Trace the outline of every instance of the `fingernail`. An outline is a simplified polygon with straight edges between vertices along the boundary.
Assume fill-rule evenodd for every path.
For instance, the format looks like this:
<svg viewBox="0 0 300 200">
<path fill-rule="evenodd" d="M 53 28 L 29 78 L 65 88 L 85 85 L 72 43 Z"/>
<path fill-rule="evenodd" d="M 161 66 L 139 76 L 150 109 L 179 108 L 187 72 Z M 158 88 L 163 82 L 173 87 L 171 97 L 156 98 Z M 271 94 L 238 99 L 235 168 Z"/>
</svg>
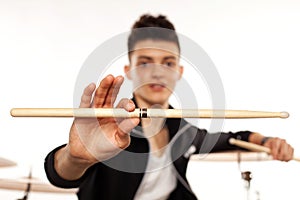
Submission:
<svg viewBox="0 0 300 200">
<path fill-rule="evenodd" d="M 131 101 L 128 101 L 130 102 L 126 105 L 128 105 L 128 109 L 130 109 L 131 110 L 135 108 L 135 104 Z"/>
</svg>

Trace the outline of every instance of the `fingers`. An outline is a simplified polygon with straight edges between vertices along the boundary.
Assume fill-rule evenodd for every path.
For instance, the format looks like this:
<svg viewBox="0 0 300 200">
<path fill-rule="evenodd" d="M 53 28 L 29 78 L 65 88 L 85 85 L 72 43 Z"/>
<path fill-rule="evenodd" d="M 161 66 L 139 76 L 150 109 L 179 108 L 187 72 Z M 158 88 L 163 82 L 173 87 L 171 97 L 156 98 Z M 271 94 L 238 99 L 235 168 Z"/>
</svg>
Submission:
<svg viewBox="0 0 300 200">
<path fill-rule="evenodd" d="M 272 155 L 274 159 L 284 161 L 288 161 L 294 158 L 293 157 L 294 150 L 284 139 L 276 138 L 271 138 L 266 142 L 265 146 L 269 147 L 271 151 L 271 155 Z"/>
<path fill-rule="evenodd" d="M 280 145 L 280 146 L 277 158 L 279 159 L 277 160 L 288 161 L 292 159 L 293 159 L 293 153 L 294 151 L 292 147 L 288 144 L 287 144 L 285 140 L 281 140 Z"/>
<path fill-rule="evenodd" d="M 134 127 L 135 127 L 139 124 L 140 120 L 139 118 L 120 118 L 116 119 L 117 126 L 117 130 L 115 136 L 115 140 L 118 144 L 118 147 L 122 149 L 125 149 L 130 143 L 130 136 L 129 134 Z M 135 110 L 135 105 L 133 101 L 128 99 L 121 99 L 117 106 L 117 108 L 123 108 L 127 111 L 129 112 Z"/>
<path fill-rule="evenodd" d="M 117 76 L 116 78 L 111 75 L 107 75 L 100 83 L 100 84 L 95 93 L 93 104 L 94 107 L 113 107 L 113 105 L 115 101 L 120 88 L 123 82 L 124 78 L 121 76 Z"/>
<path fill-rule="evenodd" d="M 125 79 L 121 76 L 117 76 L 116 78 L 111 75 L 108 75 L 101 81 L 99 86 L 96 90 L 94 98 L 92 104 L 93 107 L 113 107 L 113 105 L 116 99 L 117 95 L 124 80 Z M 81 96 L 80 108 L 87 108 L 91 107 L 92 96 L 94 91 L 96 87 L 94 83 L 90 83 L 84 90 L 82 97 Z"/>
<path fill-rule="evenodd" d="M 116 107 L 119 108 L 124 108 L 126 111 L 131 112 L 129 111 L 134 111 L 135 107 L 135 105 L 133 101 L 132 100 L 123 98 L 123 100 L 122 98 Z"/>
<path fill-rule="evenodd" d="M 93 83 L 89 84 L 84 90 L 81 98 L 80 106 L 78 107 L 83 108 L 88 108 L 92 105 L 91 104 L 92 95 L 96 87 L 97 86 Z"/>
<path fill-rule="evenodd" d="M 138 118 L 128 118 L 124 119 L 119 119 L 118 122 L 118 132 L 120 137 L 124 137 L 130 133 L 132 129 L 138 125 L 140 121 L 140 119 Z M 117 106 L 117 108 L 123 108 L 127 111 L 130 112 L 135 110 L 135 105 L 133 101 L 128 99 L 121 99 Z"/>
<path fill-rule="evenodd" d="M 113 84 L 113 85 L 110 90 L 107 97 L 106 102 L 104 107 L 112 107 L 115 102 L 116 99 L 122 84 L 123 84 L 124 79 L 125 78 L 121 76 L 117 76 L 114 81 Z"/>
<path fill-rule="evenodd" d="M 124 137 L 128 136 L 128 135 L 134 127 L 135 127 L 139 124 L 140 120 L 139 118 L 129 118 L 122 120 L 118 125 L 118 133 L 119 137 Z"/>
</svg>

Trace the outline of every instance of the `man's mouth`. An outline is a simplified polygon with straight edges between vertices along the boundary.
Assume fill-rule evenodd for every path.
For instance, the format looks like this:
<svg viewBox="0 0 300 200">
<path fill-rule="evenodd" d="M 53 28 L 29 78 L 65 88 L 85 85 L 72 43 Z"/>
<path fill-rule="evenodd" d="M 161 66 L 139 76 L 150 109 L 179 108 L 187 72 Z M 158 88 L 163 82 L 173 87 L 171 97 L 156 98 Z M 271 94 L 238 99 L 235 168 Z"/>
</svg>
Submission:
<svg viewBox="0 0 300 200">
<path fill-rule="evenodd" d="M 151 84 L 149 85 L 151 89 L 156 90 L 161 90 L 165 88 L 165 85 L 163 84 Z"/>
</svg>

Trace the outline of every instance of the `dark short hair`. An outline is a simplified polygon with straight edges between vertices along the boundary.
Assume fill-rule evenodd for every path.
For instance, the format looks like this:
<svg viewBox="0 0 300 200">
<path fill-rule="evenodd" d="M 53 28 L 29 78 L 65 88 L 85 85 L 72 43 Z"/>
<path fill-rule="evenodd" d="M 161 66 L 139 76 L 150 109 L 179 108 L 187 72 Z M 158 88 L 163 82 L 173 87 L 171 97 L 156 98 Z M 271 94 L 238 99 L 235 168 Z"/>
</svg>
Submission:
<svg viewBox="0 0 300 200">
<path fill-rule="evenodd" d="M 148 14 L 144 14 L 146 15 L 143 15 L 134 23 L 132 27 L 131 32 L 128 38 L 128 50 L 129 54 L 134 48 L 136 44 L 140 41 L 149 39 L 156 40 L 160 40 L 174 42 L 178 47 L 178 48 L 180 52 L 180 47 L 177 33 L 175 32 L 175 28 L 173 24 L 168 20 L 166 16 L 160 15 L 156 17 Z"/>
</svg>

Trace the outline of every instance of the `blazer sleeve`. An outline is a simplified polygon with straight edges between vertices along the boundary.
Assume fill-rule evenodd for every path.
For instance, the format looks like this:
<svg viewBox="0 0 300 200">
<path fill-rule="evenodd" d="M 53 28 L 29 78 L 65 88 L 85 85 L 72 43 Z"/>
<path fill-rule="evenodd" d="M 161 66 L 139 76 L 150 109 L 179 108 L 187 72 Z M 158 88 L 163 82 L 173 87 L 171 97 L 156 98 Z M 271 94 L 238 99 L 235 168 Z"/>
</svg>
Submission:
<svg viewBox="0 0 300 200">
<path fill-rule="evenodd" d="M 249 131 L 229 132 L 208 133 L 207 130 L 203 129 L 198 129 L 198 132 L 194 142 L 195 147 L 196 145 L 197 151 L 194 153 L 206 153 L 222 151 L 231 150 L 235 150 L 239 149 L 246 150 L 244 149 L 236 146 L 229 143 L 229 139 L 232 138 L 239 139 L 244 141 L 248 141 L 249 135 L 253 132 Z"/>
<path fill-rule="evenodd" d="M 54 167 L 54 156 L 56 152 L 60 149 L 66 145 L 61 145 L 53 150 L 46 156 L 44 164 L 44 167 L 46 175 L 50 183 L 54 185 L 55 186 L 63 188 L 75 188 L 79 187 L 81 183 L 86 179 L 84 178 L 88 175 L 87 174 L 86 172 L 82 177 L 77 180 L 71 180 L 73 181 L 63 179 L 63 178 L 59 176 Z"/>
</svg>

